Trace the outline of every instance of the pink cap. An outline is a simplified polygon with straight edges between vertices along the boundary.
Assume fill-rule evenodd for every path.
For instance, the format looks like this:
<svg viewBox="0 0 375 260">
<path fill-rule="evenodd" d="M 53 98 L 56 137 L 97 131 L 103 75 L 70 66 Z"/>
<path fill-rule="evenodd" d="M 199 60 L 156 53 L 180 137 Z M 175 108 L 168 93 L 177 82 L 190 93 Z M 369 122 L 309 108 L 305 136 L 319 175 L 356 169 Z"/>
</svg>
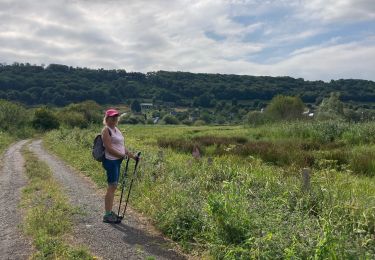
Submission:
<svg viewBox="0 0 375 260">
<path fill-rule="evenodd" d="M 105 115 L 110 117 L 114 116 L 118 116 L 119 114 L 119 112 L 115 109 L 111 108 L 107 110 L 106 109 Z"/>
</svg>

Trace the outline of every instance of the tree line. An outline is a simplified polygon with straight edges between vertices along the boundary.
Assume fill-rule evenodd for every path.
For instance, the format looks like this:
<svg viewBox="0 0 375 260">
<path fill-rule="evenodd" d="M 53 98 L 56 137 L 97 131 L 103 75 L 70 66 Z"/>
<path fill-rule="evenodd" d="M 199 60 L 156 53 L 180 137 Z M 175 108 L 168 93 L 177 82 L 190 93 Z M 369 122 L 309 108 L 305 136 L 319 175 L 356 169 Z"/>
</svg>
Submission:
<svg viewBox="0 0 375 260">
<path fill-rule="evenodd" d="M 15 63 L 11 65 L 0 64 L 0 99 L 20 102 L 27 105 L 33 105 L 48 104 L 56 106 L 62 106 L 87 100 L 92 100 L 100 104 L 121 104 L 133 99 L 146 100 L 152 100 L 156 102 L 172 102 L 179 106 L 202 107 L 208 108 L 217 106 L 219 101 L 248 101 L 249 106 L 262 107 L 264 103 L 268 103 L 275 95 L 299 96 L 303 102 L 308 103 L 318 104 L 332 92 L 339 92 L 341 100 L 345 102 L 364 103 L 375 102 L 375 82 L 366 80 L 348 79 L 333 80 L 329 82 L 317 81 L 307 81 L 301 78 L 258 76 L 173 72 L 161 71 L 144 73 L 136 72 L 128 72 L 124 70 L 112 70 L 81 68 L 57 64 L 51 64 L 47 66 L 43 66 L 19 63 Z"/>
</svg>

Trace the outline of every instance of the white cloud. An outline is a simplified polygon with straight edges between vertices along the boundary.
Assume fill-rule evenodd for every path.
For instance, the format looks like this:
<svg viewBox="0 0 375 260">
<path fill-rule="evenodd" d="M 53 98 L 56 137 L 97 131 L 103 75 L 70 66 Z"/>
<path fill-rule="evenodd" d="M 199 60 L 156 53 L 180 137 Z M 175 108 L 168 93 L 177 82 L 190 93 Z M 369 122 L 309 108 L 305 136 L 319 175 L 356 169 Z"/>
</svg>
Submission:
<svg viewBox="0 0 375 260">
<path fill-rule="evenodd" d="M 5 22 L 0 24 L 0 62 L 27 62 L 39 64 L 60 63 L 75 66 L 86 67 L 123 68 L 129 71 L 149 71 L 162 70 L 263 75 L 287 75 L 312 79 L 322 79 L 356 77 L 370 79 L 375 79 L 374 66 L 374 42 L 362 41 L 338 45 L 337 41 L 329 39 L 322 42 L 309 43 L 309 40 L 331 30 L 325 25 L 336 21 L 369 20 L 374 18 L 375 8 L 371 1 L 361 0 L 310 0 L 270 0 L 266 1 L 254 0 L 193 0 L 165 1 L 161 0 L 139 1 L 94 1 L 64 0 L 48 1 L 26 0 L 10 1 L 0 0 L 0 19 Z M 260 57 L 265 54 L 264 59 L 268 65 L 256 63 L 252 58 L 256 55 Z M 248 21 L 241 23 L 232 18 L 238 16 L 252 17 Z M 217 41 L 207 37 L 207 31 L 218 35 L 223 38 Z M 366 37 L 373 36 L 375 32 L 370 32 Z M 344 37 L 334 36 L 342 41 Z M 288 48 L 288 52 L 282 53 Z"/>
<path fill-rule="evenodd" d="M 375 70 L 373 61 L 375 60 L 375 41 L 356 42 L 345 44 L 336 45 L 320 48 L 313 48 L 309 51 L 305 50 L 299 54 L 292 57 L 273 66 L 281 75 L 292 75 L 296 77 L 300 77 L 312 80 L 327 80 L 344 78 L 367 79 L 374 79 L 374 74 Z"/>
<path fill-rule="evenodd" d="M 311 17 L 316 19 L 320 19 L 327 22 L 338 21 L 336 20 L 345 21 L 352 21 L 371 20 L 375 20 L 375 4 L 373 0 L 304 0 L 300 7 L 302 11 L 301 15 L 305 17 Z"/>
</svg>

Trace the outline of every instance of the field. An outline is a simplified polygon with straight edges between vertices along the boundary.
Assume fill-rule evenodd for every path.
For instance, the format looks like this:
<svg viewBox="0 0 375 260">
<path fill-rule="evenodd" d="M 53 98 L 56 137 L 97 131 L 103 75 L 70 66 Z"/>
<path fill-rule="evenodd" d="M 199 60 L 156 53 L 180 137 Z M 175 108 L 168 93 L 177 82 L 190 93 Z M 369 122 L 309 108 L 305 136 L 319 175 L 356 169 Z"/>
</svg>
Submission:
<svg viewBox="0 0 375 260">
<path fill-rule="evenodd" d="M 269 125 L 257 128 L 249 128 L 241 126 L 207 126 L 197 127 L 175 126 L 139 126 L 119 125 L 126 137 L 126 144 L 130 150 L 143 152 L 139 174 L 131 199 L 132 207 L 150 218 L 163 233 L 180 244 L 185 251 L 203 258 L 225 259 L 280 258 L 298 259 L 351 258 L 372 259 L 375 255 L 375 127 L 374 123 L 352 124 L 332 122 L 301 123 Z M 76 168 L 91 178 L 101 187 L 106 187 L 102 166 L 92 159 L 90 151 L 94 137 L 100 131 L 101 125 L 87 129 L 62 129 L 49 132 L 45 138 L 46 146 Z M 311 169 L 311 182 L 304 186 L 301 181 L 301 170 L 306 167 Z M 191 151 L 196 144 L 201 150 L 201 158 L 193 158 Z"/>
</svg>

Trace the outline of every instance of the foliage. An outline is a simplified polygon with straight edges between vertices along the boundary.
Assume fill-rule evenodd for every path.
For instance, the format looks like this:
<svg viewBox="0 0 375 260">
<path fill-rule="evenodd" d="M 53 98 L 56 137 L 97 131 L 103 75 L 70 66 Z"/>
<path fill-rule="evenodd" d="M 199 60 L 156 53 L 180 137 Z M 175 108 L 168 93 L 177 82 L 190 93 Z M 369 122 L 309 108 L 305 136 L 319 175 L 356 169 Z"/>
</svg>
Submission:
<svg viewBox="0 0 375 260">
<path fill-rule="evenodd" d="M 201 126 L 206 125 L 206 122 L 203 120 L 197 120 L 194 122 L 194 126 Z"/>
<path fill-rule="evenodd" d="M 260 111 L 251 111 L 247 114 L 246 119 L 246 124 L 254 126 L 257 126 L 265 124 L 269 122 L 270 120 L 270 119 L 267 114 Z"/>
<path fill-rule="evenodd" d="M 141 112 L 141 106 L 138 100 L 134 100 L 131 105 L 131 109 L 133 112 L 137 112 L 137 113 Z"/>
<path fill-rule="evenodd" d="M 0 131 L 0 155 L 2 155 L 3 151 L 14 141 L 14 137 L 12 136 L 8 133 L 7 133 Z"/>
<path fill-rule="evenodd" d="M 352 101 L 358 103 L 375 103 L 375 83 L 371 81 L 348 79 L 333 80 L 328 83 L 320 81 L 306 81 L 289 77 L 275 77 L 236 75 L 157 71 L 144 74 L 137 72 L 128 72 L 124 70 L 112 70 L 81 68 L 77 68 L 56 64 L 51 64 L 47 67 L 18 63 L 11 65 L 0 65 L 0 98 L 21 102 L 28 105 L 52 104 L 58 106 L 62 106 L 87 100 L 93 100 L 100 104 L 120 104 L 127 100 L 155 99 L 161 102 L 174 102 L 178 105 L 190 106 L 193 100 L 194 106 L 211 107 L 222 101 L 232 101 L 234 107 L 240 106 L 242 101 L 253 101 L 252 109 L 264 107 L 258 104 L 269 102 L 275 95 L 294 96 L 300 96 L 304 102 L 311 103 L 329 96 L 330 92 L 340 92 L 342 101 L 347 102 Z"/>
<path fill-rule="evenodd" d="M 138 124 L 145 124 L 145 120 L 144 116 L 140 115 L 127 115 L 123 117 L 121 117 L 121 123 L 128 124 L 133 124 L 131 125 Z"/>
<path fill-rule="evenodd" d="M 166 123 L 164 124 L 172 125 L 176 125 L 180 123 L 178 119 L 175 116 L 171 115 L 165 115 L 162 120 Z"/>
<path fill-rule="evenodd" d="M 29 118 L 29 114 L 30 114 L 24 106 L 20 104 L 14 103 L 4 100 L 0 100 L 0 129 L 11 132 L 16 130 L 17 128 L 21 128 L 26 126 L 30 122 Z"/>
<path fill-rule="evenodd" d="M 86 128 L 91 124 L 101 122 L 103 116 L 102 115 L 101 108 L 96 102 L 92 101 L 86 101 L 81 103 L 71 104 L 65 107 L 58 112 L 58 118 L 61 123 L 69 127 L 73 127 Z"/>
<path fill-rule="evenodd" d="M 42 130 L 44 131 L 59 128 L 60 124 L 58 119 L 56 115 L 49 109 L 46 107 L 42 107 L 35 110 L 34 117 L 32 121 L 32 126 L 36 129 Z"/>
<path fill-rule="evenodd" d="M 343 119 L 345 115 L 344 114 L 344 106 L 342 102 L 339 99 L 340 94 L 337 92 L 332 92 L 329 98 L 326 98 L 322 101 L 317 110 L 316 117 L 319 120 L 336 120 Z"/>
<path fill-rule="evenodd" d="M 294 97 L 278 95 L 272 99 L 270 103 L 267 107 L 266 110 L 266 114 L 271 118 L 274 120 L 291 120 L 300 119 L 304 110 L 305 107 L 302 101 L 299 97 Z"/>
</svg>

